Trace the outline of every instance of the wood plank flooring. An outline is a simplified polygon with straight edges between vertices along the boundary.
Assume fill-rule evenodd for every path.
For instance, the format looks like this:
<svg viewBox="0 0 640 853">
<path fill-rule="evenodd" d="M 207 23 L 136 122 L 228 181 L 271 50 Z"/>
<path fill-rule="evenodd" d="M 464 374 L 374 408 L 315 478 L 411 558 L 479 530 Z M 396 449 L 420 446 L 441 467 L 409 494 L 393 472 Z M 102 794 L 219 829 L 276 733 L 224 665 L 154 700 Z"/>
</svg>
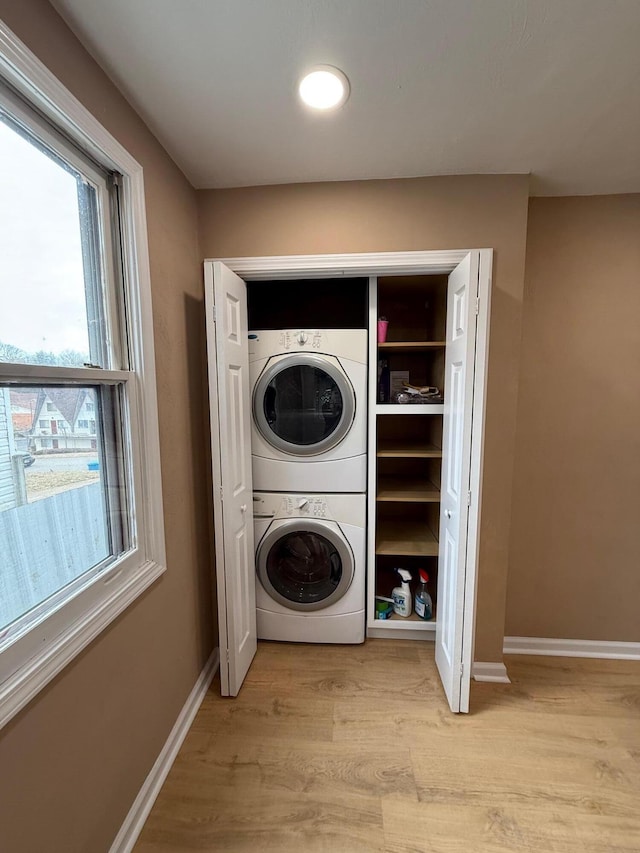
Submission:
<svg viewBox="0 0 640 853">
<path fill-rule="evenodd" d="M 217 679 L 209 692 L 141 834 L 134 853 L 186 853 L 190 851 L 221 851 L 225 853 L 503 853 L 638 853 L 640 849 L 640 662 L 509 656 L 507 663 L 512 685 L 473 684 L 471 715 L 450 714 L 437 677 L 431 643 L 370 639 L 361 647 L 260 643 L 254 664 L 238 699 L 221 699 Z"/>
</svg>

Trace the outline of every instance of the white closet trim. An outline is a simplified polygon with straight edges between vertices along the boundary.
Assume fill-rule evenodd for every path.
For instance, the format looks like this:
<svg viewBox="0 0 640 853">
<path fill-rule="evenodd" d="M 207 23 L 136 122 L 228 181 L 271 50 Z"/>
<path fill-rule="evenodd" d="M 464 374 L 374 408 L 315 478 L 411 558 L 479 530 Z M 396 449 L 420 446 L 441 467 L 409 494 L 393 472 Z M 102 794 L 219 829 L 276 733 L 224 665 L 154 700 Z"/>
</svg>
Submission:
<svg viewBox="0 0 640 853">
<path fill-rule="evenodd" d="M 209 259 L 204 262 L 220 261 L 242 277 L 254 280 L 281 278 L 319 277 L 398 274 L 416 275 L 422 272 L 433 274 L 451 272 L 466 256 L 470 249 L 447 251 L 403 252 L 276 256 L 224 258 Z"/>
<path fill-rule="evenodd" d="M 472 667 L 472 676 L 474 680 L 480 682 L 503 683 L 511 683 L 507 673 L 506 667 L 504 663 L 496 662 L 479 662 L 475 661 Z"/>
</svg>

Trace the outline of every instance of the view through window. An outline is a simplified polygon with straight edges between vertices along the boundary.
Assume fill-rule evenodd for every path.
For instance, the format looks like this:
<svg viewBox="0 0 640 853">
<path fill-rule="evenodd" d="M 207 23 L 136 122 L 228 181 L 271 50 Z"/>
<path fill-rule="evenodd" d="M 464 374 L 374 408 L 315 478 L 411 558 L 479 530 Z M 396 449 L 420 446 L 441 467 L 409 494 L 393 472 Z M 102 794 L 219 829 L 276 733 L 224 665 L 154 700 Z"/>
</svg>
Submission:
<svg viewBox="0 0 640 853">
<path fill-rule="evenodd" d="M 57 605 L 127 550 L 132 533 L 127 524 L 126 453 L 126 380 L 114 381 L 112 373 L 123 368 L 118 353 L 120 324 L 111 229 L 110 183 L 108 176 L 9 97 L 0 101 L 0 372 L 4 377 L 0 385 L 0 641 Z"/>
</svg>

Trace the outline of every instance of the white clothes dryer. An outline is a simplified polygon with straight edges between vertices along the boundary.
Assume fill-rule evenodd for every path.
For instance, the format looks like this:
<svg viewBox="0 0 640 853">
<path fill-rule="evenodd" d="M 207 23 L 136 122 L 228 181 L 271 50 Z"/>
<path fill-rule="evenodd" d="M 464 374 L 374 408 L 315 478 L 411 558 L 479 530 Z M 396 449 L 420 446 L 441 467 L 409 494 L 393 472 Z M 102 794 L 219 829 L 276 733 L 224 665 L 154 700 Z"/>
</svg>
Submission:
<svg viewBox="0 0 640 853">
<path fill-rule="evenodd" d="M 295 494 L 255 493 L 254 498 L 254 524 L 256 548 L 256 586 L 257 634 L 260 639 L 313 643 L 363 643 L 365 636 L 365 620 L 366 498 L 364 494 Z"/>
<path fill-rule="evenodd" d="M 270 330 L 249 332 L 249 355 L 253 413 L 251 440 L 254 489 L 269 491 L 365 492 L 366 487 L 367 411 L 367 332 L 363 329 L 349 330 Z"/>
</svg>

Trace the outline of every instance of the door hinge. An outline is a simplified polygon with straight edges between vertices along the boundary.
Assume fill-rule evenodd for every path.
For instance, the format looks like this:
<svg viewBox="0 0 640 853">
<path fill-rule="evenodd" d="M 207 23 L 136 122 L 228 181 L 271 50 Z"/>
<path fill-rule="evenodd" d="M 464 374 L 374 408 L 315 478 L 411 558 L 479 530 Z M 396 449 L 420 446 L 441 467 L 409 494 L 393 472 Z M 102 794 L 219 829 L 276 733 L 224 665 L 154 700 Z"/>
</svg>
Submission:
<svg viewBox="0 0 640 853">
<path fill-rule="evenodd" d="M 475 311 L 476 315 L 479 315 L 480 305 L 480 300 L 478 296 L 476 299 Z"/>
<path fill-rule="evenodd" d="M 468 491 L 467 500 L 467 506 L 471 506 L 471 491 Z"/>
<path fill-rule="evenodd" d="M 223 488 L 221 487 L 219 487 L 219 494 L 221 502 L 223 502 L 224 498 Z"/>
<path fill-rule="evenodd" d="M 216 322 L 217 318 L 216 306 L 214 305 L 212 308 L 212 318 L 214 323 Z"/>
<path fill-rule="evenodd" d="M 462 662 L 460 664 L 460 677 L 462 678 L 464 671 L 464 666 Z"/>
</svg>

